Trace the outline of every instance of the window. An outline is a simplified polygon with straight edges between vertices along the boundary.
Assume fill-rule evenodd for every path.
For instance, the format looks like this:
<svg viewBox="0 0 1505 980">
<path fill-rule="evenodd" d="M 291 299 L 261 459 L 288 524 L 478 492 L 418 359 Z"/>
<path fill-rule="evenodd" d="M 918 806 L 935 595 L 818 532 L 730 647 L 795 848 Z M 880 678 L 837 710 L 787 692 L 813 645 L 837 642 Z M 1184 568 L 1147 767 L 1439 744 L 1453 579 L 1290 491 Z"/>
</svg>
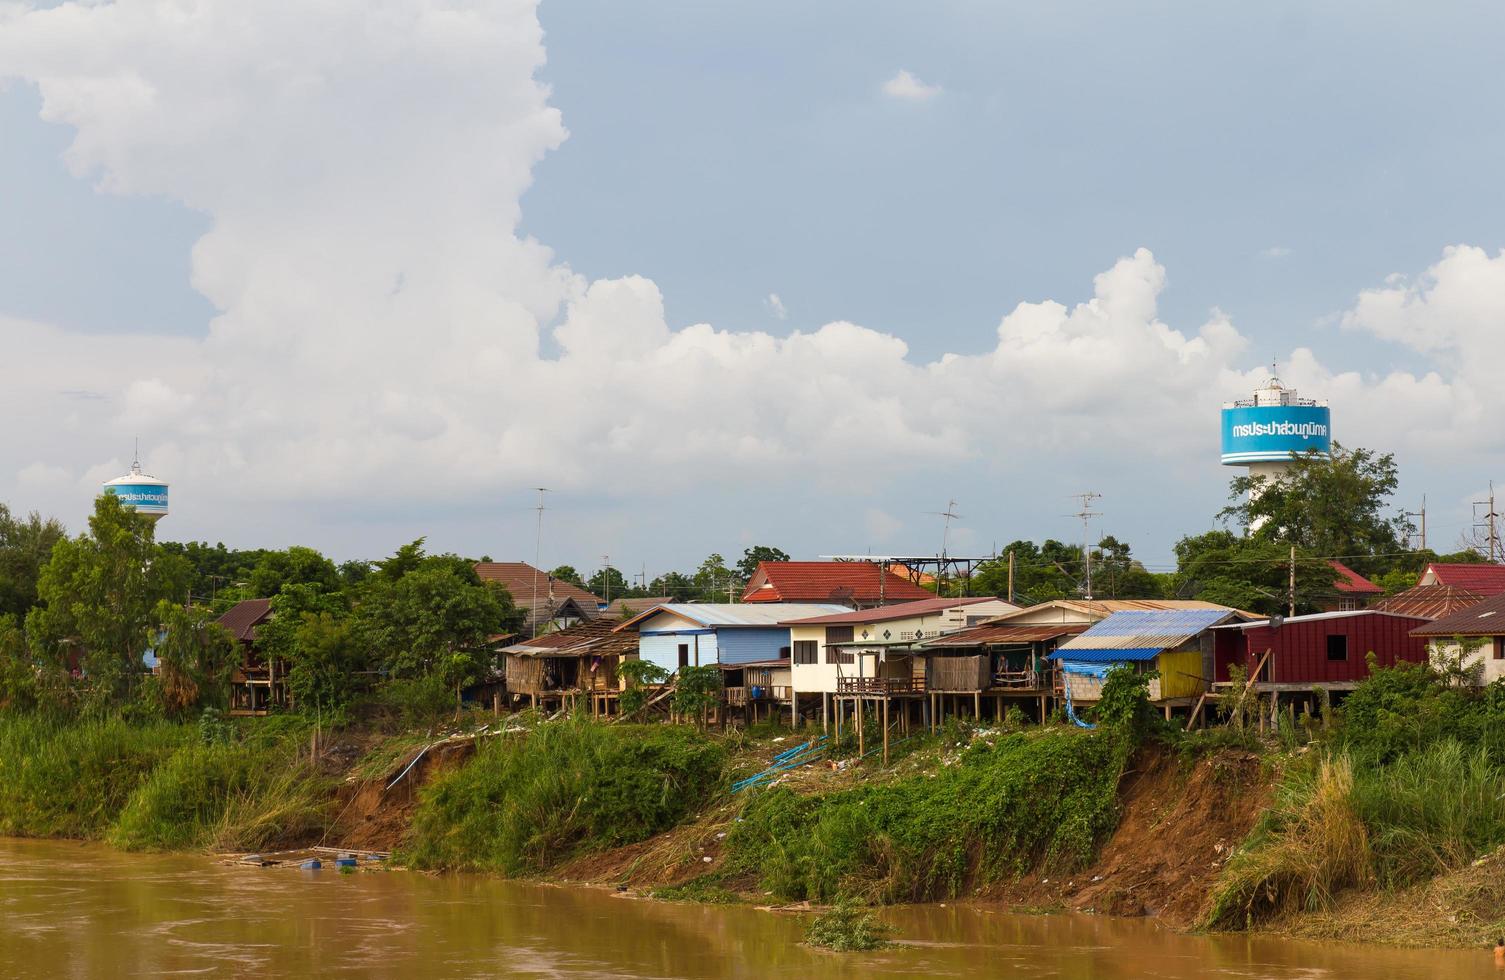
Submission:
<svg viewBox="0 0 1505 980">
<path fill-rule="evenodd" d="M 689 644 L 678 644 L 678 667 L 684 668 L 689 666 Z"/>
<path fill-rule="evenodd" d="M 1355 598 L 1345 597 L 1338 600 L 1338 611 L 1355 611 L 1363 608 L 1362 602 Z"/>
<path fill-rule="evenodd" d="M 1495 637 L 1493 641 L 1493 658 L 1496 660 L 1505 660 L 1505 637 Z"/>
<path fill-rule="evenodd" d="M 793 663 L 808 665 L 818 663 L 819 642 L 814 640 L 803 640 L 793 642 Z"/>
<path fill-rule="evenodd" d="M 851 643 L 854 639 L 854 626 L 827 626 L 826 631 L 826 663 L 831 664 L 851 664 L 855 662 L 853 654 L 832 644 Z"/>
<path fill-rule="evenodd" d="M 1328 635 L 1326 639 L 1327 661 L 1346 661 L 1348 658 L 1347 635 Z"/>
</svg>

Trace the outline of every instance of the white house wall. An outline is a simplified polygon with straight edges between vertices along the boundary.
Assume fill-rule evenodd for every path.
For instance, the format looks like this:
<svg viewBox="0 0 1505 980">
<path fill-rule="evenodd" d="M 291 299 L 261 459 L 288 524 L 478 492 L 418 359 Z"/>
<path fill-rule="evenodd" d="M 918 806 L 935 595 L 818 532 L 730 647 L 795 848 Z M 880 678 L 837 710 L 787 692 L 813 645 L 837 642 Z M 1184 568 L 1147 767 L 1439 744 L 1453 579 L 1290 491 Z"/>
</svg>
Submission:
<svg viewBox="0 0 1505 980">
<path fill-rule="evenodd" d="M 1495 638 L 1483 637 L 1484 645 L 1471 652 L 1465 662 L 1465 666 L 1484 665 L 1480 684 L 1487 685 L 1505 677 L 1505 660 L 1494 659 Z M 1434 666 L 1440 666 L 1447 658 L 1456 658 L 1460 652 L 1459 644 L 1451 640 L 1435 641 L 1429 647 L 1431 660 Z"/>
</svg>

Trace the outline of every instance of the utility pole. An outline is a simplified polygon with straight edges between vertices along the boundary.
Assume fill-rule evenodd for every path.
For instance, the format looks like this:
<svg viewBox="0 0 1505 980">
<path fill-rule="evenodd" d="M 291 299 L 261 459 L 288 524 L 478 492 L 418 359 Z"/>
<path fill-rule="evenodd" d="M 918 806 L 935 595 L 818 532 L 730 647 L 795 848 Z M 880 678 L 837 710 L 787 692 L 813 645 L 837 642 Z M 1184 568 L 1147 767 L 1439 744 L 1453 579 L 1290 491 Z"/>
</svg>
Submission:
<svg viewBox="0 0 1505 980">
<path fill-rule="evenodd" d="M 1475 514 L 1475 527 L 1485 530 L 1489 562 L 1499 562 L 1501 555 L 1501 546 L 1497 523 L 1499 515 L 1496 508 L 1493 481 L 1490 480 L 1487 500 L 1473 502 Z M 1482 506 L 1486 508 L 1481 520 L 1478 508 Z"/>
<path fill-rule="evenodd" d="M 1408 517 L 1419 517 L 1420 521 L 1419 528 L 1419 550 L 1426 550 L 1427 546 L 1426 515 L 1427 510 L 1426 503 L 1426 495 L 1424 494 L 1420 510 L 1416 512 L 1403 512 L 1403 516 Z"/>
<path fill-rule="evenodd" d="M 1290 549 L 1290 556 L 1288 572 L 1288 616 L 1294 618 L 1296 614 L 1296 548 L 1293 544 Z"/>
<path fill-rule="evenodd" d="M 538 501 L 536 506 L 537 518 L 537 527 L 535 551 L 535 559 L 532 578 L 532 594 L 530 610 L 530 616 L 533 620 L 532 626 L 536 629 L 538 622 L 538 583 L 539 565 L 541 561 L 541 538 L 544 512 L 546 508 L 544 495 L 550 492 L 549 488 L 537 487 Z"/>
<path fill-rule="evenodd" d="M 1090 520 L 1094 517 L 1103 516 L 1098 512 L 1089 510 L 1093 501 L 1101 498 L 1101 494 L 1090 491 L 1072 495 L 1081 501 L 1082 509 L 1075 516 L 1082 520 L 1083 526 L 1083 552 L 1085 579 L 1084 597 L 1090 601 L 1093 597 L 1091 555 L 1090 540 Z"/>
<path fill-rule="evenodd" d="M 1013 548 L 1008 551 L 1008 601 L 1012 604 L 1015 598 L 1015 554 Z"/>
<path fill-rule="evenodd" d="M 611 568 L 609 555 L 602 555 L 603 569 L 602 573 L 604 594 L 602 598 L 609 608 L 610 602 L 610 572 Z"/>
</svg>

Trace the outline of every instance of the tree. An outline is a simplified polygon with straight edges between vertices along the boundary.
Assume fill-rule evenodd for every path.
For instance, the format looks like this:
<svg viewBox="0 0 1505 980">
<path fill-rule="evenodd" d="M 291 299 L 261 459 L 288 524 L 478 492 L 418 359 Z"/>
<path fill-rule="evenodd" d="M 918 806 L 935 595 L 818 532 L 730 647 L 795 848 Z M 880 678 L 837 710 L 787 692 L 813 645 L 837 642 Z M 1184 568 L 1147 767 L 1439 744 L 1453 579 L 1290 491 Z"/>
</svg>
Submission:
<svg viewBox="0 0 1505 980">
<path fill-rule="evenodd" d="M 692 577 L 696 598 L 714 601 L 718 598 L 724 598 L 728 592 L 734 589 L 736 584 L 732 571 L 726 566 L 724 557 L 718 553 L 713 553 L 704 560 Z"/>
<path fill-rule="evenodd" d="M 574 585 L 581 588 L 586 588 L 585 582 L 578 571 L 572 565 L 560 565 L 548 573 L 551 578 Z"/>
<path fill-rule="evenodd" d="M 309 584 L 317 586 L 324 592 L 338 591 L 341 584 L 339 572 L 333 562 L 312 548 L 293 546 L 285 550 L 265 552 L 250 573 L 249 586 L 254 596 L 269 598 L 278 594 L 285 586 L 295 584 Z"/>
<path fill-rule="evenodd" d="M 436 671 L 452 675 L 455 669 L 454 654 L 466 654 L 480 662 L 490 636 L 519 629 L 523 618 L 505 589 L 494 583 L 481 583 L 469 562 L 452 555 L 422 556 L 420 551 L 418 560 L 398 579 L 386 577 L 386 564 L 361 593 L 355 613 L 355 632 L 382 667 L 395 677 L 426 676 Z"/>
<path fill-rule="evenodd" d="M 228 549 L 222 542 L 211 545 L 203 541 L 191 542 L 160 542 L 160 546 L 166 553 L 180 556 L 190 564 L 192 577 L 190 587 L 194 600 L 213 602 L 216 608 L 225 608 L 243 598 L 260 597 L 247 595 L 251 572 L 267 553 L 263 549 L 247 550 Z M 219 601 L 222 592 L 228 601 L 222 605 Z"/>
<path fill-rule="evenodd" d="M 1178 568 L 1173 580 L 1175 597 L 1202 600 L 1269 615 L 1286 613 L 1288 609 L 1289 579 L 1289 547 L 1275 542 L 1243 537 L 1224 529 L 1182 538 L 1175 546 Z M 1306 557 L 1297 552 L 1297 612 L 1317 611 L 1317 603 L 1334 594 L 1335 572 L 1325 560 Z"/>
<path fill-rule="evenodd" d="M 87 533 L 57 542 L 37 581 L 40 604 L 27 615 L 26 627 L 32 654 L 53 667 L 72 667 L 74 655 L 85 679 L 87 709 L 100 712 L 129 699 L 144 672 L 142 657 L 161 600 L 183 601 L 192 572 L 183 557 L 166 553 L 153 542 L 153 521 L 121 504 L 114 494 L 101 494 L 96 500 Z"/>
<path fill-rule="evenodd" d="M 1005 548 L 1003 557 L 980 564 L 971 577 L 971 591 L 980 594 L 991 594 L 1005 599 L 1008 595 L 1008 553 L 1013 552 L 1015 561 L 1014 585 L 1016 601 L 1027 603 L 1079 596 L 1077 577 L 1081 564 L 1080 549 L 1051 539 L 1039 547 L 1030 541 L 1014 541 Z"/>
<path fill-rule="evenodd" d="M 231 671 L 235 663 L 236 645 L 232 634 L 216 622 L 212 611 L 201 607 L 185 607 L 169 601 L 161 601 L 157 605 L 154 647 L 159 666 L 153 685 L 163 713 L 172 718 L 186 717 L 206 707 L 223 707 L 226 700 Z"/>
<path fill-rule="evenodd" d="M 584 587 L 598 597 L 609 600 L 616 598 L 621 598 L 629 594 L 629 586 L 623 574 L 615 568 L 609 566 L 596 572 L 589 580 Z"/>
<path fill-rule="evenodd" d="M 1260 476 L 1240 476 L 1230 482 L 1230 498 L 1235 502 L 1221 511 L 1218 518 L 1251 528 L 1250 537 L 1265 542 L 1281 542 L 1316 556 L 1339 558 L 1362 573 L 1379 573 L 1390 565 L 1383 558 L 1369 559 L 1365 556 L 1388 556 L 1405 551 L 1411 524 L 1403 515 L 1384 516 L 1384 511 L 1399 482 L 1393 454 L 1378 454 L 1364 448 L 1349 450 L 1334 442 L 1330 459 L 1313 452 L 1293 457 L 1289 471 L 1275 480 Z"/>
<path fill-rule="evenodd" d="M 25 519 L 15 518 L 4 504 L 0 504 L 0 616 L 11 614 L 21 619 L 38 602 L 37 583 L 41 570 L 50 557 L 54 546 L 66 537 L 66 529 L 55 519 L 44 520 L 34 511 Z"/>
<path fill-rule="evenodd" d="M 289 584 L 271 599 L 269 619 L 256 628 L 256 646 L 263 658 L 283 661 L 288 667 L 288 689 L 295 706 L 305 711 L 335 708 L 348 702 L 351 692 L 351 675 L 366 665 L 349 627 L 349 605 L 345 594 L 326 592 L 316 584 Z"/>
<path fill-rule="evenodd" d="M 759 545 L 746 549 L 741 559 L 737 565 L 737 571 L 743 581 L 750 580 L 755 573 L 760 562 L 785 562 L 790 561 L 790 555 L 780 549 L 773 547 Z"/>
<path fill-rule="evenodd" d="M 347 588 L 358 586 L 369 578 L 374 572 L 374 567 L 372 563 L 366 560 L 358 559 L 350 559 L 338 565 L 339 578 L 343 586 Z"/>
<path fill-rule="evenodd" d="M 673 602 L 687 602 L 695 593 L 695 583 L 687 576 L 681 573 L 672 571 L 663 574 L 654 579 L 649 586 L 649 593 L 660 596 L 668 596 Z"/>
<path fill-rule="evenodd" d="M 1111 535 L 1103 537 L 1093 552 L 1093 593 L 1096 598 L 1162 598 L 1161 581 L 1132 556 L 1130 546 Z"/>
</svg>

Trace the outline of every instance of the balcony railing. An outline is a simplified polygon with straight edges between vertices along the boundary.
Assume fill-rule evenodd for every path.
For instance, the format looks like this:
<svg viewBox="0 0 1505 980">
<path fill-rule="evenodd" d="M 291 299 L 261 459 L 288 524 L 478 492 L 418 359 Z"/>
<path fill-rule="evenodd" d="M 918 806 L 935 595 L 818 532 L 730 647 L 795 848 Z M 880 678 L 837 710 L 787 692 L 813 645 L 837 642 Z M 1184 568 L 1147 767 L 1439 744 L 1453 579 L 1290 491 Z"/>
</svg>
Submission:
<svg viewBox="0 0 1505 980">
<path fill-rule="evenodd" d="M 885 695 L 918 694 L 924 692 L 925 686 L 922 679 L 910 677 L 840 677 L 838 681 L 837 693 L 859 695 Z"/>
</svg>

